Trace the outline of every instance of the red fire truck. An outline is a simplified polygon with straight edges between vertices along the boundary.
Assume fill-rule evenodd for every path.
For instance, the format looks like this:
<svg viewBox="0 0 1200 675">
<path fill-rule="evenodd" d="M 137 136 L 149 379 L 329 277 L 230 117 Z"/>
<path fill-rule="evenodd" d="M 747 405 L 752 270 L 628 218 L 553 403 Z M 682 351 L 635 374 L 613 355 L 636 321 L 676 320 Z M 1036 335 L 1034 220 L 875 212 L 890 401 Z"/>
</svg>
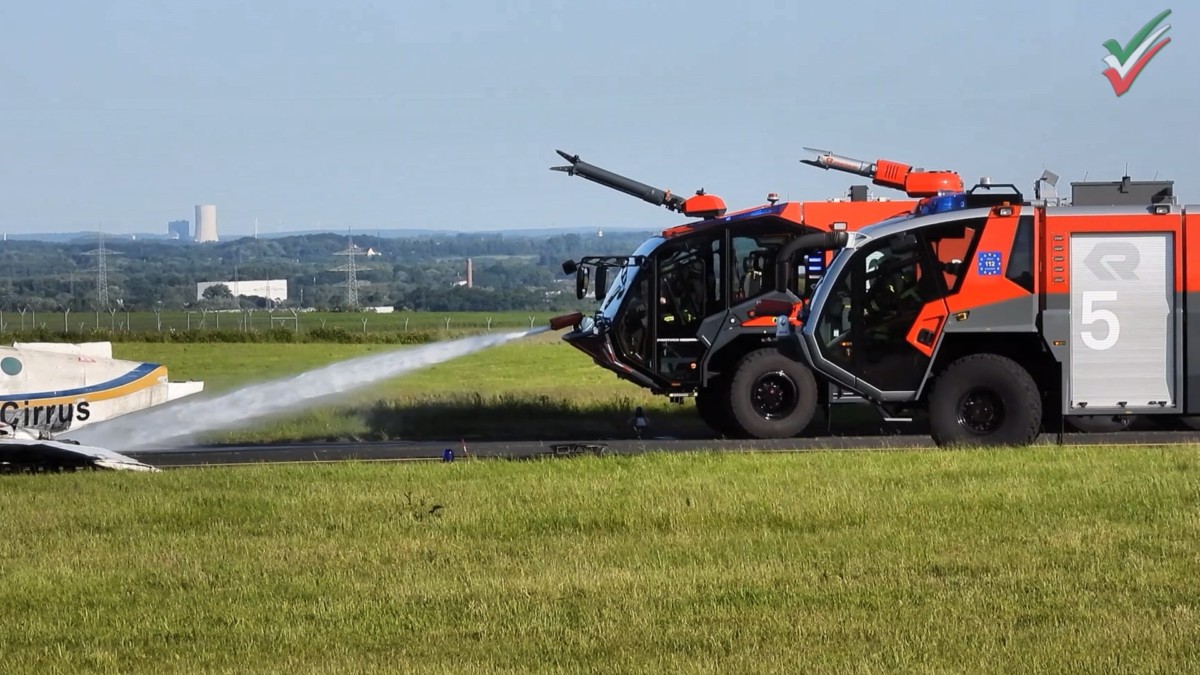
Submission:
<svg viewBox="0 0 1200 675">
<path fill-rule="evenodd" d="M 805 431 L 821 403 L 861 401 L 832 382 L 818 393 L 810 372 L 798 379 L 792 374 L 797 362 L 780 353 L 775 343 L 775 315 L 758 309 L 759 301 L 776 300 L 793 322 L 828 259 L 824 250 L 799 248 L 813 233 L 852 232 L 874 222 L 912 213 L 919 199 L 963 191 L 960 176 L 949 171 L 926 171 L 892 161 L 863 162 L 821 151 L 806 164 L 868 177 L 877 185 L 902 190 L 910 199 L 895 201 L 870 197 L 866 186 L 853 186 L 845 199 L 783 203 L 770 195 L 768 204 L 729 214 L 722 199 L 700 191 L 687 198 L 617 175 L 559 151 L 570 164 L 556 168 L 700 220 L 663 230 L 628 256 L 588 256 L 564 263 L 564 272 L 575 275 L 578 296 L 582 299 L 593 282 L 600 305 L 596 315 L 555 317 L 554 328 L 574 326 L 564 339 L 622 378 L 678 401 L 694 396 L 699 413 L 711 428 L 726 436 L 789 437 Z M 607 282 L 609 269 L 616 270 L 611 285 Z"/>
<path fill-rule="evenodd" d="M 1020 445 L 1032 442 L 1041 431 L 1061 429 L 1064 421 L 1082 417 L 1112 417 L 1186 421 L 1200 414 L 1200 337 L 1187 330 L 1192 312 L 1200 312 L 1200 266 L 1189 262 L 1190 237 L 1200 235 L 1200 209 L 1177 205 L 1170 181 L 1132 181 L 1128 177 L 1112 183 L 1075 183 L 1071 204 L 1041 198 L 1042 179 L 1035 183 L 1035 199 L 1026 201 L 1016 186 L 981 184 L 965 192 L 924 198 L 912 212 L 854 231 L 814 236 L 813 245 L 838 250 L 807 303 L 766 299 L 756 311 L 778 315 L 779 349 L 790 358 L 786 371 L 815 404 L 817 382 L 829 382 L 857 393 L 894 418 L 925 416 L 937 444 Z"/>
</svg>

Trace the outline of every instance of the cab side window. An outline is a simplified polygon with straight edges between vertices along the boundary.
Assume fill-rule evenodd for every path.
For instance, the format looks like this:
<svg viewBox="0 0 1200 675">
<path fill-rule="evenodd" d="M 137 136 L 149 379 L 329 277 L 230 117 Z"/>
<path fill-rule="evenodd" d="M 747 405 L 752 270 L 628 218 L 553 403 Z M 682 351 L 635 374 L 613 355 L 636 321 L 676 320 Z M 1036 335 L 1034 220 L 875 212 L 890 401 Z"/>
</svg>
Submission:
<svg viewBox="0 0 1200 675">
<path fill-rule="evenodd" d="M 657 312 L 660 330 L 670 334 L 694 332 L 700 321 L 725 307 L 721 272 L 722 240 L 719 236 L 699 241 L 690 240 L 685 243 L 667 247 L 659 254 Z"/>
<path fill-rule="evenodd" d="M 1034 292 L 1033 264 L 1033 218 L 1029 216 L 1022 216 L 1018 225 L 1008 259 L 1008 265 L 1004 276 L 1030 293 Z"/>
<path fill-rule="evenodd" d="M 930 233 L 926 239 L 934 256 L 934 264 L 941 276 L 948 294 L 957 292 L 967 272 L 967 258 L 971 252 L 971 246 L 979 233 L 979 228 L 969 225 L 951 225 Z"/>
<path fill-rule="evenodd" d="M 730 275 L 730 305 L 737 304 L 775 289 L 775 255 L 784 242 L 783 236 L 775 235 L 736 235 L 731 238 Z"/>
<path fill-rule="evenodd" d="M 949 223 L 932 229 L 925 234 L 926 244 L 932 255 L 931 259 L 935 268 L 934 273 L 940 276 L 946 295 L 954 294 L 958 291 L 966 275 L 975 244 L 982 230 L 983 220 L 965 222 Z"/>
</svg>

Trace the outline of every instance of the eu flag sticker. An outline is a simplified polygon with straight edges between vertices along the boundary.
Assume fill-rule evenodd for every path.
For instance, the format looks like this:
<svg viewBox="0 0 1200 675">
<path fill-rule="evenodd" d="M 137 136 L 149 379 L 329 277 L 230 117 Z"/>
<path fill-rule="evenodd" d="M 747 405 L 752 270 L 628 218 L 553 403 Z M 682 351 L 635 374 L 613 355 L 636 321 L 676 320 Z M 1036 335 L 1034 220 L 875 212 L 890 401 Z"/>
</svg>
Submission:
<svg viewBox="0 0 1200 675">
<path fill-rule="evenodd" d="M 987 251 L 978 253 L 978 274 L 982 276 L 987 276 L 1000 275 L 1002 272 L 1002 253 L 998 251 Z"/>
</svg>

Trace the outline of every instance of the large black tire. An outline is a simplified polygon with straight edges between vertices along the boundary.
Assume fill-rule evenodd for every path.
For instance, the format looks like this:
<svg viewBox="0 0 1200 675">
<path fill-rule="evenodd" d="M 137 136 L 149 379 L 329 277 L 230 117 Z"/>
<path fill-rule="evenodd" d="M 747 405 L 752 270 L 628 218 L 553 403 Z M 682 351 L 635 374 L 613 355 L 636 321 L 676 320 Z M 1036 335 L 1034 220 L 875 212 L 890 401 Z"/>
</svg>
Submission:
<svg viewBox="0 0 1200 675">
<path fill-rule="evenodd" d="M 929 420 L 931 435 L 937 445 L 1010 446 L 1030 445 L 1041 431 L 1043 409 L 1041 396 L 1036 383 L 1026 369 L 1011 359 L 994 354 L 978 354 L 960 358 L 948 366 L 935 381 L 929 400 Z"/>
<path fill-rule="evenodd" d="M 816 381 L 810 369 L 803 364 L 786 356 L 773 347 L 749 352 L 738 364 L 728 389 L 729 407 L 734 422 L 751 438 L 792 438 L 803 432 L 811 422 L 817 409 L 818 393 Z"/>
<path fill-rule="evenodd" d="M 744 430 L 739 427 L 734 419 L 729 405 L 730 399 L 727 390 L 727 385 L 725 379 L 719 379 L 712 382 L 706 387 L 697 392 L 695 399 L 697 411 L 702 420 L 718 437 L 733 438 L 741 438 L 745 436 Z"/>
</svg>

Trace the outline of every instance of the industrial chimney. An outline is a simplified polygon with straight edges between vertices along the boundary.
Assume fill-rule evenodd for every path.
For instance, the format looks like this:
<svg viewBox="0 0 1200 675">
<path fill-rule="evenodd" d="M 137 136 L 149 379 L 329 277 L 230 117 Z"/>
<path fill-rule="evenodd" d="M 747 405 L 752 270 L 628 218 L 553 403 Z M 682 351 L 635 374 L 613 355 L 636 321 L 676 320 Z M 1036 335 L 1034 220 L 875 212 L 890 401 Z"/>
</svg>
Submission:
<svg viewBox="0 0 1200 675">
<path fill-rule="evenodd" d="M 469 288 L 473 288 L 473 262 L 471 258 L 467 259 L 466 277 L 467 287 Z"/>
<path fill-rule="evenodd" d="M 195 241 L 201 243 L 218 241 L 216 213 L 216 205 L 196 205 L 195 210 Z"/>
</svg>

